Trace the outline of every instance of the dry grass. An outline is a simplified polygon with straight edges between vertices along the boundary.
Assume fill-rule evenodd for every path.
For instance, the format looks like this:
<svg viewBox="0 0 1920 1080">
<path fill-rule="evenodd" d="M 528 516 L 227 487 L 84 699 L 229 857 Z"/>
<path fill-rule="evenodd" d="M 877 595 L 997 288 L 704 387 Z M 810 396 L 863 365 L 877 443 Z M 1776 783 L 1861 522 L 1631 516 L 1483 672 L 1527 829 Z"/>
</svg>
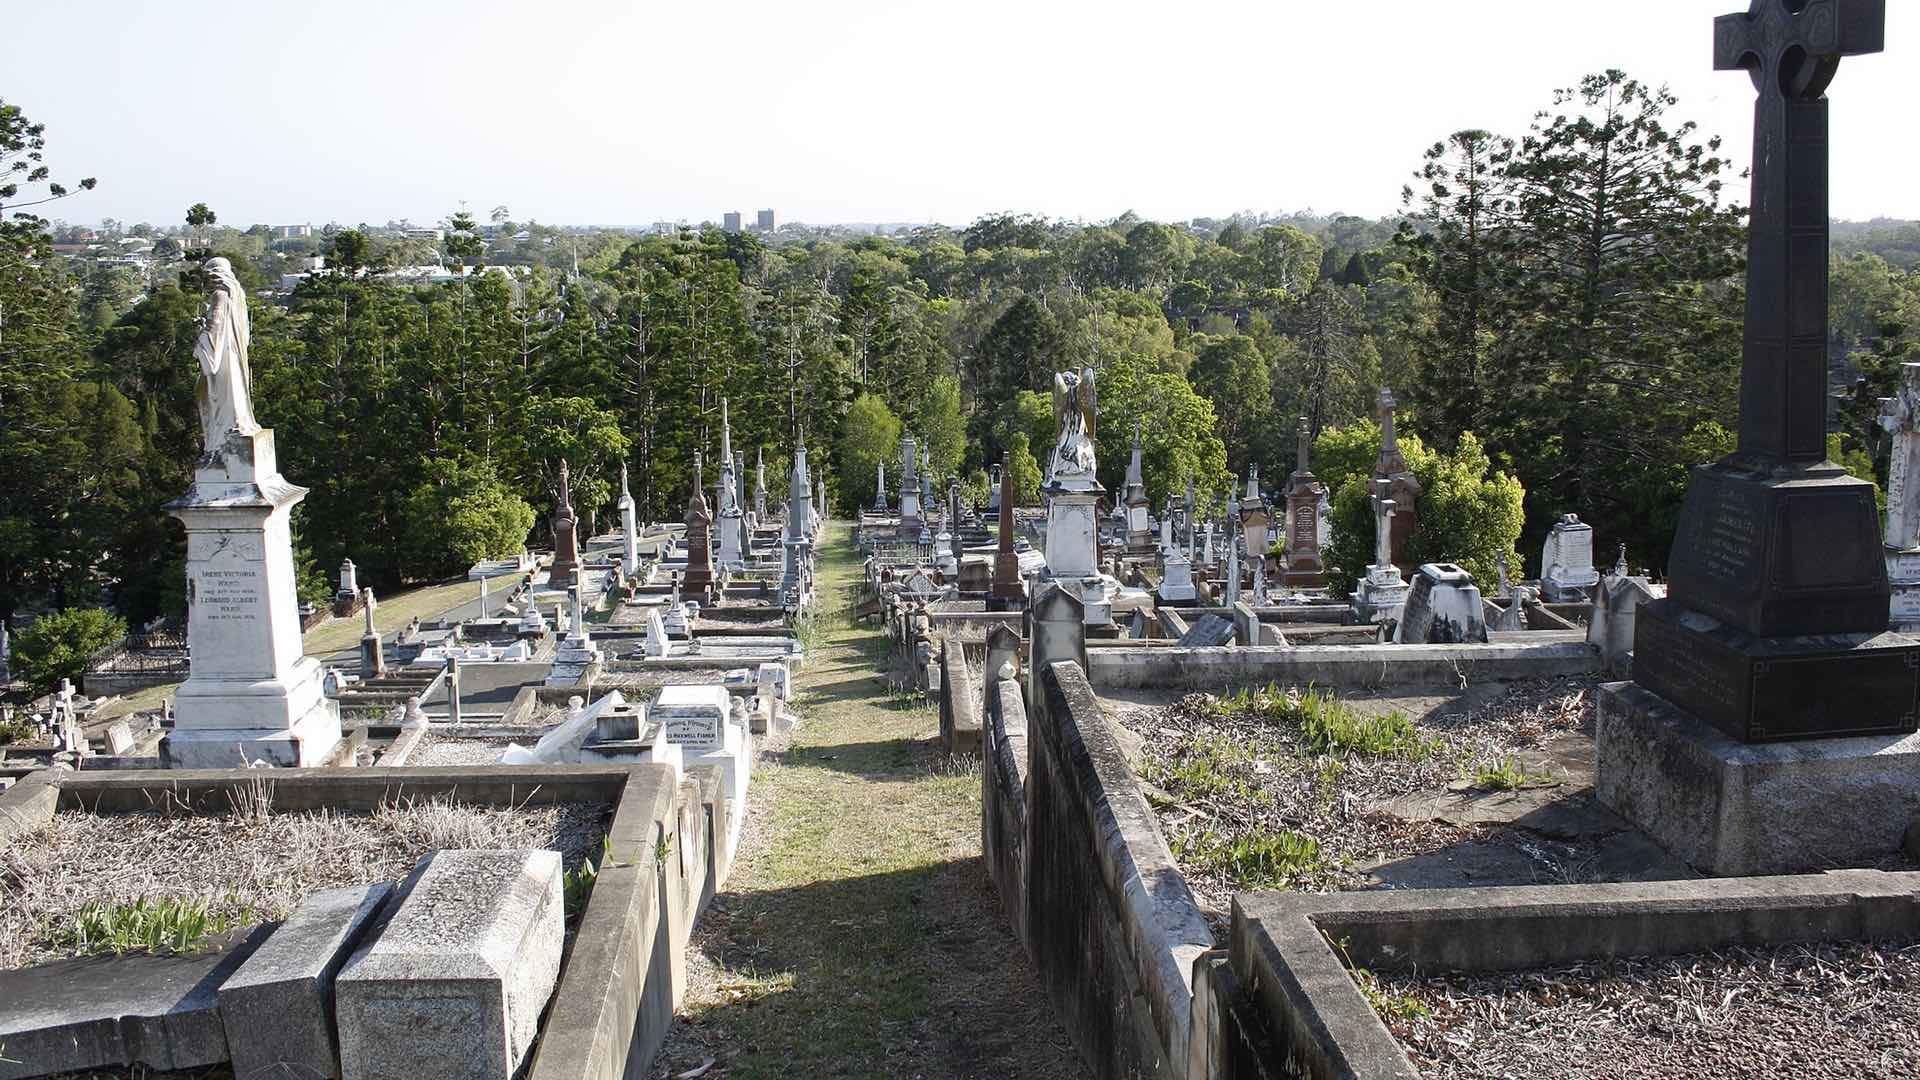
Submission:
<svg viewBox="0 0 1920 1080">
<path fill-rule="evenodd" d="M 1517 686 L 1505 696 L 1473 710 L 1412 721 L 1395 714 L 1369 716 L 1339 708 L 1298 689 L 1227 696 L 1191 695 L 1164 709 L 1116 711 L 1146 744 L 1143 772 L 1166 835 L 1193 889 L 1208 907 L 1223 913 L 1233 892 L 1251 888 L 1348 889 L 1364 885 L 1361 862 L 1421 855 L 1472 839 L 1486 830 L 1432 822 L 1410 822 L 1369 808 L 1396 798 L 1441 792 L 1474 776 L 1479 762 L 1507 759 L 1556 735 L 1591 728 L 1591 687 L 1559 682 Z"/>
<path fill-rule="evenodd" d="M 480 594 L 480 582 L 462 580 L 450 583 L 424 587 L 397 594 L 390 599 L 376 596 L 375 628 L 384 635 L 398 631 L 416 617 L 429 621 L 457 605 L 476 599 Z M 364 632 L 364 614 L 356 613 L 350 617 L 329 620 L 306 634 L 303 640 L 303 650 L 309 655 L 324 657 L 356 646 Z M 489 582 L 490 592 L 507 588 L 501 581 Z"/>
<path fill-rule="evenodd" d="M 1920 1073 L 1920 947 L 1850 943 L 1733 950 L 1677 957 L 1605 961 L 1562 969 L 1499 975 L 1390 979 L 1379 984 L 1387 998 L 1415 1005 L 1380 1011 L 1424 1076 L 1438 1080 L 1527 1076 L 1635 1080 L 1687 1075 L 1743 1078 L 1910 1077 Z"/>
<path fill-rule="evenodd" d="M 47 825 L 0 850 L 0 970 L 59 958 L 79 913 L 89 902 L 123 903 L 171 898 L 205 900 L 216 916 L 250 911 L 264 918 L 283 918 L 303 896 L 316 889 L 399 879 L 427 852 L 447 848 L 540 848 L 560 850 L 571 868 L 595 848 L 604 830 L 607 807 L 597 803 L 515 808 L 474 806 L 439 800 L 405 801 L 368 813 L 272 813 L 270 786 L 237 797 L 229 814 L 191 815 L 159 810 L 125 814 L 58 813 Z"/>
</svg>

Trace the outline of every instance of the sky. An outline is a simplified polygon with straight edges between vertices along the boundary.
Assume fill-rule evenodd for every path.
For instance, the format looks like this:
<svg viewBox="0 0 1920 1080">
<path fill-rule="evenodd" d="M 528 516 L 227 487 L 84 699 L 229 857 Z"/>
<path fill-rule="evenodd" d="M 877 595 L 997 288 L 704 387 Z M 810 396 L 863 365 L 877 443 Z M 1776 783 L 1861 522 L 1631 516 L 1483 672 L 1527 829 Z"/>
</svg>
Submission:
<svg viewBox="0 0 1920 1080">
<path fill-rule="evenodd" d="M 205 200 L 226 224 L 437 222 L 464 203 L 482 219 L 499 204 L 517 221 L 636 226 L 659 220 L 717 221 L 723 211 L 776 208 L 782 222 L 965 222 L 1004 209 L 1092 222 L 1130 211 L 1161 221 L 1251 211 L 1393 214 L 1424 147 L 1473 126 L 1515 135 L 1583 74 L 1616 66 L 1678 95 L 1677 115 L 1725 137 L 1724 152 L 1744 169 L 1750 155 L 1753 91 L 1745 75 L 1712 71 L 1712 19 L 1746 0 L 1350 0 L 1342 1 L 807 0 L 250 0 L 13 4 L 0 22 L 0 96 L 44 124 L 56 178 L 98 177 L 98 189 L 47 209 L 65 220 L 179 223 L 188 204 Z M 1839 218 L 1920 217 L 1920 5 L 1893 0 L 1887 18 L 1888 53 L 1845 61 L 1832 88 L 1832 213 Z"/>
</svg>

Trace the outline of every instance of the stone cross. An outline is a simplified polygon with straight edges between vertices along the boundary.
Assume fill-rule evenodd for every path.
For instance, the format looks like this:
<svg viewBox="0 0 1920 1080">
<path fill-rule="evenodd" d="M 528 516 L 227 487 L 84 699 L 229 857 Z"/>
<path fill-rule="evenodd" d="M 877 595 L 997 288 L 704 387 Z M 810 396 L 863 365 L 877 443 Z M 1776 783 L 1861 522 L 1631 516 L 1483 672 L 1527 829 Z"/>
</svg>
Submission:
<svg viewBox="0 0 1920 1080">
<path fill-rule="evenodd" d="M 1310 448 L 1311 444 L 1309 419 L 1304 416 L 1298 418 L 1297 472 L 1304 473 L 1309 471 Z"/>
<path fill-rule="evenodd" d="M 1892 438 L 1886 499 L 1885 546 L 1896 550 L 1920 549 L 1920 505 L 1916 505 L 1916 484 L 1920 484 L 1920 363 L 1902 364 L 1896 397 L 1881 399 L 1879 422 Z"/>
<path fill-rule="evenodd" d="M 1378 397 L 1378 406 L 1382 428 L 1382 455 L 1398 452 L 1395 422 L 1395 410 L 1398 404 L 1390 388 L 1382 387 Z"/>
<path fill-rule="evenodd" d="M 1392 487 L 1391 481 L 1377 478 L 1374 482 L 1375 493 L 1374 498 L 1376 522 L 1376 542 L 1375 565 L 1382 568 L 1392 566 L 1392 546 L 1391 539 L 1392 520 L 1396 507 L 1395 501 L 1389 497 Z"/>
<path fill-rule="evenodd" d="M 1717 70 L 1746 69 L 1757 89 L 1747 297 L 1738 454 L 1758 462 L 1819 463 L 1825 459 L 1828 304 L 1829 178 L 1829 104 L 1824 95 L 1843 57 L 1881 52 L 1884 46 L 1885 0 L 1753 0 L 1748 11 L 1719 17 L 1715 22 L 1714 65 Z"/>
<path fill-rule="evenodd" d="M 376 634 L 374 619 L 377 603 L 374 593 L 370 586 L 362 590 L 365 632 L 368 636 Z"/>
</svg>

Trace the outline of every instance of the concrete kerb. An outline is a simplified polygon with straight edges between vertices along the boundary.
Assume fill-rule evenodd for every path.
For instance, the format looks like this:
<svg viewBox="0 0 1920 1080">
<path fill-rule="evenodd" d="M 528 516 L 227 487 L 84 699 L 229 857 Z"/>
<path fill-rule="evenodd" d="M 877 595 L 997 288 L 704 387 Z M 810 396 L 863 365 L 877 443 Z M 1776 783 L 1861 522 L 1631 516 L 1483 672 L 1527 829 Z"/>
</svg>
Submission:
<svg viewBox="0 0 1920 1080">
<path fill-rule="evenodd" d="M 92 774 L 46 771 L 25 778 L 0 795 L 0 847 L 49 820 L 57 808 L 109 813 L 168 806 L 183 812 L 224 812 L 230 799 L 257 782 L 270 783 L 273 808 L 283 813 L 319 809 L 369 810 L 401 800 L 444 796 L 468 802 L 518 806 L 571 802 L 608 802 L 616 806 L 603 861 L 566 958 L 529 1071 L 530 1080 L 579 1080 L 642 1073 L 664 1037 L 674 1008 L 671 991 L 659 992 L 668 970 L 655 939 L 661 929 L 657 853 L 666 835 L 662 827 L 681 793 L 670 766 L 646 764 L 629 767 L 596 766 L 395 768 L 380 770 L 207 770 Z"/>
<path fill-rule="evenodd" d="M 1309 684 L 1325 687 L 1373 687 L 1548 678 L 1599 672 L 1600 660 L 1597 650 L 1583 642 L 1421 645 L 1239 646 L 1229 649 L 1120 647 L 1089 649 L 1089 679 L 1100 690 L 1158 688 L 1214 691 L 1234 685 Z"/>
<path fill-rule="evenodd" d="M 1450 889 L 1320 895 L 1253 893 L 1234 897 L 1230 951 L 1235 977 L 1252 990 L 1266 1035 L 1279 1050 L 1284 1075 L 1318 1078 L 1378 1077 L 1411 1080 L 1419 1075 L 1352 979 L 1348 964 L 1377 972 L 1522 971 L 1612 957 L 1673 955 L 1739 946 L 1772 946 L 1809 941 L 1910 940 L 1920 936 L 1920 874 L 1845 869 L 1820 875 L 1593 885 Z M 1232 1041 L 1211 1030 L 1211 1040 Z"/>
</svg>

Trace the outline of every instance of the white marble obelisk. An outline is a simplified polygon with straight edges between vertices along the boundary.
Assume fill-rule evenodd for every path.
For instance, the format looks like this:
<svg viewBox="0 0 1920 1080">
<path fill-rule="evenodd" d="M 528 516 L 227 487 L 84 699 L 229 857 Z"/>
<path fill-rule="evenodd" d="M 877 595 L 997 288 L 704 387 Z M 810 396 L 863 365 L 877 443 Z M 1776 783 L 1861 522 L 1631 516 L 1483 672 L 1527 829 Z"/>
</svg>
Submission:
<svg viewBox="0 0 1920 1080">
<path fill-rule="evenodd" d="M 278 473 L 272 431 L 253 422 L 245 295 L 224 258 L 206 264 L 216 284 L 194 353 L 201 367 L 199 398 L 204 444 L 191 491 L 166 506 L 187 530 L 190 673 L 175 695 L 175 727 L 163 743 L 163 756 L 170 767 L 224 768 L 256 763 L 305 767 L 326 764 L 342 741 L 338 705 L 323 694 L 324 672 L 318 660 L 303 655 L 289 517 L 308 490 L 290 484 Z"/>
</svg>

